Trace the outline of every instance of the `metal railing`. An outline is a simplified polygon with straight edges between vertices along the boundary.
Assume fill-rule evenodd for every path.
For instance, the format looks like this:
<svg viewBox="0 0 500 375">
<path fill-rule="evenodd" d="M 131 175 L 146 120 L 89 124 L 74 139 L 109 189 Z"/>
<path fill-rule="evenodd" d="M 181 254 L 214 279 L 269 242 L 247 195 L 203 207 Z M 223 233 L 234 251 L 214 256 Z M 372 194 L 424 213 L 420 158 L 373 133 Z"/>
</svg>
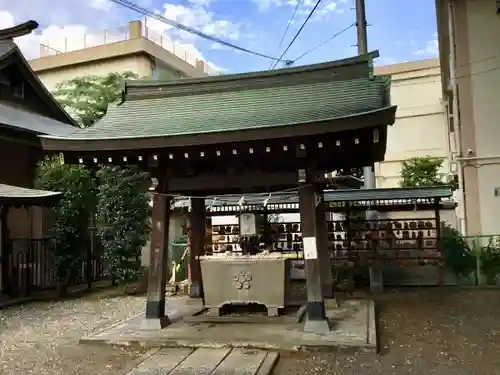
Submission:
<svg viewBox="0 0 500 375">
<path fill-rule="evenodd" d="M 500 237 L 499 233 L 494 235 L 487 235 L 465 236 L 464 239 L 468 246 L 468 250 L 475 259 L 475 270 L 473 272 L 477 286 L 486 285 L 500 285 Z"/>
<path fill-rule="evenodd" d="M 42 40 L 40 44 L 40 57 L 59 55 L 63 53 L 75 51 L 127 40 L 131 39 L 130 30 L 129 25 L 115 28 L 83 33 L 68 37 L 63 35 Z M 141 35 L 145 38 L 193 66 L 197 68 L 197 60 L 202 60 L 200 54 L 183 46 L 173 41 L 171 37 L 164 33 L 160 33 L 148 25 L 146 20 L 141 20 Z M 217 75 L 222 73 L 208 64 L 206 61 L 203 61 L 203 69 L 206 74 L 211 75 Z"/>
<path fill-rule="evenodd" d="M 44 40 L 43 39 L 40 45 L 40 53 L 41 57 L 46 56 L 53 55 L 85 49 L 117 42 L 124 41 L 130 39 L 128 26 L 118 27 L 119 28 L 101 30 L 101 31 L 90 32 L 73 35 L 69 37 L 63 35 Z"/>
<path fill-rule="evenodd" d="M 57 289 L 57 283 L 54 253 L 49 239 L 11 239 L 6 249 L 3 249 L 0 259 L 2 270 L 2 286 L 3 292 L 13 298 L 29 296 L 38 291 Z M 90 288 L 94 282 L 106 279 L 108 275 L 105 268 L 101 250 L 96 237 L 91 234 L 87 251 L 84 255 L 80 265 L 65 286 L 69 287 L 86 284 Z"/>
</svg>

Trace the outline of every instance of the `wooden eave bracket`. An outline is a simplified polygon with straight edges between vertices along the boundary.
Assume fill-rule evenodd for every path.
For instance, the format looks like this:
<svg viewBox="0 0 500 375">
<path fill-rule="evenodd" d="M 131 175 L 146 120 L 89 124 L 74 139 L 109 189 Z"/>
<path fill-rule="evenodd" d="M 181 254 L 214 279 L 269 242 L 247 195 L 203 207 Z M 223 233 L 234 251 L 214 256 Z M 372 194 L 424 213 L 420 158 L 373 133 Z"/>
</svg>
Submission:
<svg viewBox="0 0 500 375">
<path fill-rule="evenodd" d="M 26 35 L 30 34 L 33 31 L 38 28 L 39 24 L 33 20 L 31 20 L 24 23 L 8 28 L 0 29 L 0 40 L 7 40 Z"/>
</svg>

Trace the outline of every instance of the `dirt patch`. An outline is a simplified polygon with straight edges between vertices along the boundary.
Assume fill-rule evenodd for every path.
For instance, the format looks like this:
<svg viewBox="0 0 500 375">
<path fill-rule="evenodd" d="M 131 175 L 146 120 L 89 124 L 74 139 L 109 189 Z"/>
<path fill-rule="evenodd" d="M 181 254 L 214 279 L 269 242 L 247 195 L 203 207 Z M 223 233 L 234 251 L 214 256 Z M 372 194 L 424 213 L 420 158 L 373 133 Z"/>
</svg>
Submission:
<svg viewBox="0 0 500 375">
<path fill-rule="evenodd" d="M 377 300 L 377 308 L 380 319 L 379 332 L 381 351 L 379 355 L 363 352 L 304 353 L 282 356 L 274 373 L 275 375 L 314 374 L 339 374 L 352 375 L 356 374 L 385 375 L 419 374 L 459 375 L 467 374 L 476 375 L 498 375 L 500 371 L 500 290 L 446 289 L 442 292 L 437 289 L 421 289 L 386 293 Z"/>
</svg>

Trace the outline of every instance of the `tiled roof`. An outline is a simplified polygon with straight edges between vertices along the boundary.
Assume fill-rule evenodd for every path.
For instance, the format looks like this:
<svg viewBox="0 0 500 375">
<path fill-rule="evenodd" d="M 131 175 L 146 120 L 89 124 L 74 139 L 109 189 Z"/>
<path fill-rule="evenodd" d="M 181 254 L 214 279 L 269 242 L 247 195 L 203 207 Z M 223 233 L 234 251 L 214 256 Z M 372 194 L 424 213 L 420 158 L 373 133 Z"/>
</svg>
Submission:
<svg viewBox="0 0 500 375">
<path fill-rule="evenodd" d="M 313 68 L 305 67 L 286 69 L 278 71 L 183 80 L 168 84 L 154 83 L 144 84 L 136 83 L 132 85 L 124 103 L 109 108 L 106 116 L 92 127 L 75 131 L 65 138 L 81 140 L 160 137 L 257 129 L 332 120 L 378 111 L 389 106 L 390 76 L 372 77 L 371 60 L 364 56 L 364 60 L 350 59 L 350 64 L 357 63 L 356 75 L 346 73 L 347 67 L 339 63 L 317 64 Z"/>
<path fill-rule="evenodd" d="M 228 91 L 209 94 L 181 96 L 128 101 L 117 107 L 111 108 L 103 119 L 92 127 L 73 132 L 71 136 L 75 138 L 120 138 L 124 136 L 131 137 L 168 136 L 225 131 L 233 131 L 254 128 L 272 127 L 334 119 L 377 110 L 382 107 L 382 89 L 388 86 L 386 82 L 378 80 L 360 79 L 351 81 L 329 82 L 306 85 L 236 91 Z"/>
<path fill-rule="evenodd" d="M 9 38 L 5 39 L 0 39 L 0 62 L 12 58 L 19 68 L 24 77 L 25 80 L 31 84 L 39 97 L 51 111 L 52 117 L 62 123 L 65 123 L 67 128 L 70 130 L 74 130 L 77 124 L 60 105 L 35 74 L 19 49 L 12 39 Z M 30 21 L 25 24 L 19 26 L 21 27 L 32 27 L 34 21 Z M 9 29 L 13 32 L 16 32 L 22 30 L 17 27 Z M 0 29 L 0 34 L 4 31 Z"/>
<path fill-rule="evenodd" d="M 31 111 L 28 109 L 9 102 L 0 101 L 0 124 L 10 127 L 21 129 L 38 134 L 59 135 L 66 135 L 75 130 L 74 127 L 68 125 L 68 124 L 43 116 Z"/>
<path fill-rule="evenodd" d="M 49 191 L 32 189 L 31 189 L 3 184 L 0 184 L 0 205 L 24 205 L 38 205 L 51 204 L 57 199 L 62 193 Z"/>
<path fill-rule="evenodd" d="M 428 187 L 408 188 L 388 188 L 366 189 L 350 189 L 324 190 L 324 198 L 325 202 L 366 201 L 388 201 L 442 198 L 450 198 L 452 195 L 452 190 L 450 186 L 432 186 Z M 274 193 L 269 196 L 268 193 L 244 195 L 245 199 L 245 203 L 250 205 L 254 204 L 258 205 L 263 203 L 267 198 L 267 204 L 298 204 L 298 196 L 297 192 L 285 192 L 281 193 Z M 206 206 L 238 205 L 241 195 L 231 195 L 229 196 L 223 196 L 207 198 L 205 202 Z M 174 208 L 186 207 L 189 200 L 185 197 L 174 198 Z"/>
</svg>

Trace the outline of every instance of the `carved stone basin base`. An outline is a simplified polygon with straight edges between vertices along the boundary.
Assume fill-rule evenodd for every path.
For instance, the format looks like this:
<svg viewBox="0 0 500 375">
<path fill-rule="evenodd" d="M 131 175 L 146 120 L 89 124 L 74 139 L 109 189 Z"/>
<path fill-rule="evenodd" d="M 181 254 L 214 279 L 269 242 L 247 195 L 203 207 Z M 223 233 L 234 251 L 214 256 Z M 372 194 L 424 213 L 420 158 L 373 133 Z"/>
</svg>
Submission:
<svg viewBox="0 0 500 375">
<path fill-rule="evenodd" d="M 260 304 L 266 306 L 269 316 L 277 316 L 280 308 L 285 307 L 285 292 L 288 278 L 287 265 L 288 260 L 284 258 L 279 254 L 270 254 L 266 255 L 239 255 L 205 256 L 200 257 L 200 261 L 204 288 L 205 307 L 209 309 L 209 315 L 220 316 L 222 306 L 230 304 Z"/>
</svg>

